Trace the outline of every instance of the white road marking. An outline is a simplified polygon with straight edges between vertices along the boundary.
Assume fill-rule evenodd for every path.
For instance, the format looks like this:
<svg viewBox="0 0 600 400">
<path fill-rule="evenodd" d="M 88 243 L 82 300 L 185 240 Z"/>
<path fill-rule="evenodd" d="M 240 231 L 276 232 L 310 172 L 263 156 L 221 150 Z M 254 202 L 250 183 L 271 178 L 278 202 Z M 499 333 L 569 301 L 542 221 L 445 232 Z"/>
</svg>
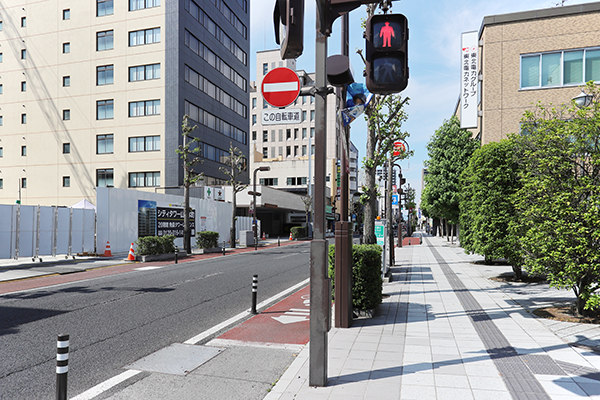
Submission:
<svg viewBox="0 0 600 400">
<path fill-rule="evenodd" d="M 90 400 L 115 386 L 136 375 L 142 372 L 138 370 L 128 370 L 97 385 L 86 391 L 74 397 L 70 400 Z"/>
<path fill-rule="evenodd" d="M 152 266 L 149 266 L 145 267 L 135 268 L 136 271 L 146 271 L 150 270 L 161 269 L 165 267 Z"/>
</svg>

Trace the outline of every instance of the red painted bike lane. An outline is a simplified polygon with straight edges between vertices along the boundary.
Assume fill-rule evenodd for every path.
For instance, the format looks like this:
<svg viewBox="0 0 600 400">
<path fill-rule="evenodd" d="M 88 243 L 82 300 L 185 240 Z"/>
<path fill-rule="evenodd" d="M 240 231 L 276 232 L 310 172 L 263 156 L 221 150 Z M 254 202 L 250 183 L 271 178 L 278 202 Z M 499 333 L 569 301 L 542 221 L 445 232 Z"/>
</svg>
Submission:
<svg viewBox="0 0 600 400">
<path fill-rule="evenodd" d="M 254 343 L 259 344 L 278 344 L 301 345 L 308 343 L 309 339 L 309 325 L 310 303 L 309 297 L 310 287 L 306 286 L 293 294 L 225 333 L 217 338 L 217 340 L 228 340 L 250 344 Z"/>
</svg>

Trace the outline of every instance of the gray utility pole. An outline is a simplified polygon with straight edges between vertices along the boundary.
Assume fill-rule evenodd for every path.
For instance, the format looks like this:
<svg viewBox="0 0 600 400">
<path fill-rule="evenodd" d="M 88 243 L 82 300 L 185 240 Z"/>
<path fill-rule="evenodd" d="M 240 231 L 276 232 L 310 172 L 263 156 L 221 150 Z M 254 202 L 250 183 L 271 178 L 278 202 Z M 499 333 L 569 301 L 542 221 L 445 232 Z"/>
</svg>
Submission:
<svg viewBox="0 0 600 400">
<path fill-rule="evenodd" d="M 335 224 L 335 293 L 334 314 L 335 327 L 348 328 L 352 326 L 353 319 L 352 294 L 352 224 L 348 220 L 349 181 L 347 168 L 349 155 L 350 141 L 350 127 L 346 126 L 342 131 L 338 139 L 341 143 L 339 147 L 340 171 L 340 196 L 339 201 L 340 221 Z M 342 40 L 341 47 L 342 55 L 348 56 L 349 50 L 349 14 L 341 16 Z M 346 98 L 346 88 L 337 88 L 340 99 L 341 108 L 345 108 Z"/>
<path fill-rule="evenodd" d="M 393 170 L 392 151 L 390 150 L 387 167 L 388 169 L 387 192 L 386 196 L 388 209 L 386 214 L 387 220 L 388 245 L 389 250 L 388 265 L 390 269 L 395 263 L 394 254 L 394 237 L 392 229 L 393 214 L 392 209 L 392 178 Z"/>
<path fill-rule="evenodd" d="M 327 37 L 321 32 L 319 15 L 316 17 L 315 73 L 315 158 L 314 219 L 314 234 L 311 242 L 310 273 L 310 341 L 309 364 L 309 386 L 326 386 L 327 381 L 328 341 L 328 335 L 331 299 L 331 285 L 327 270 L 328 252 L 328 244 L 325 234 L 325 211 L 326 189 L 325 181 L 326 171 L 326 119 L 327 105 L 326 101 L 327 91 L 326 66 L 327 50 Z"/>
</svg>

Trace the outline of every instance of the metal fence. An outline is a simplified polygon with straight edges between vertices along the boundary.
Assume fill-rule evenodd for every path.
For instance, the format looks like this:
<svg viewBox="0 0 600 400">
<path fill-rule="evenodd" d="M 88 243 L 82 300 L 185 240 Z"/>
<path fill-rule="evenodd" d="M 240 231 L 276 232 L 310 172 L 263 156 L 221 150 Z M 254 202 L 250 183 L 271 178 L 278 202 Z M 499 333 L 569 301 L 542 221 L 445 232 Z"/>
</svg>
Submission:
<svg viewBox="0 0 600 400">
<path fill-rule="evenodd" d="M 96 227 L 96 210 L 61 207 L 31 206 L 16 204 L 14 205 L 0 205 L 0 259 L 4 259 L 24 257 L 40 258 L 42 256 L 70 255 L 80 253 L 96 253 L 95 237 Z"/>
</svg>

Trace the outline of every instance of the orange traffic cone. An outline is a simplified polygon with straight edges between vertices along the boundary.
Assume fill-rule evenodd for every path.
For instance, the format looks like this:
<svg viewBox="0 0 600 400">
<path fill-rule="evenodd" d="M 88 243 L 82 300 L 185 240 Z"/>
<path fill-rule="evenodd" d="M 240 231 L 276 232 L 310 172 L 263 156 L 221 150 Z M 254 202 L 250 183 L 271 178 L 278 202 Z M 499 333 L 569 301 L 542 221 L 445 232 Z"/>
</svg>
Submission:
<svg viewBox="0 0 600 400">
<path fill-rule="evenodd" d="M 264 231 L 262 235 L 262 240 L 266 240 L 266 236 Z"/>
<path fill-rule="evenodd" d="M 290 241 L 293 240 L 293 237 L 291 232 L 290 231 L 289 239 Z"/>
<path fill-rule="evenodd" d="M 103 256 L 106 257 L 112 257 L 112 255 L 110 247 L 109 241 L 107 241 L 106 248 Z"/>
<path fill-rule="evenodd" d="M 135 261 L 134 248 L 134 243 L 131 243 L 130 249 L 129 252 L 127 259 L 127 260 L 131 261 Z"/>
</svg>

